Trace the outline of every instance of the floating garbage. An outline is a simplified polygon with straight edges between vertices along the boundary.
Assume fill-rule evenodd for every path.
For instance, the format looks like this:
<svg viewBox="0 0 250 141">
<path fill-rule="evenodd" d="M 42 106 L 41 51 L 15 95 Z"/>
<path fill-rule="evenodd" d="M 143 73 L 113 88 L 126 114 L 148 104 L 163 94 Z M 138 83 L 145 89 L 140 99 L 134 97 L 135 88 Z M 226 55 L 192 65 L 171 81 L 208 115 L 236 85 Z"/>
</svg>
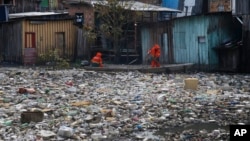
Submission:
<svg viewBox="0 0 250 141">
<path fill-rule="evenodd" d="M 73 129 L 69 127 L 63 126 L 61 126 L 58 131 L 58 135 L 64 137 L 68 138 L 72 136 L 73 134 Z"/>
<path fill-rule="evenodd" d="M 250 76 L 246 74 L 244 75 L 232 75 L 213 73 L 171 74 L 163 74 L 141 73 L 137 71 L 115 72 L 99 72 L 89 71 L 82 69 L 58 70 L 48 70 L 38 67 L 29 69 L 23 68 L 0 68 L 0 140 L 35 140 L 39 141 L 46 140 L 65 140 L 65 138 L 76 140 L 145 140 L 156 140 L 160 141 L 171 140 L 226 140 L 229 136 L 229 128 L 223 128 L 232 125 L 245 125 L 249 124 L 250 106 Z"/>
<path fill-rule="evenodd" d="M 44 113 L 40 111 L 24 111 L 26 112 L 22 112 L 21 115 L 21 123 L 26 123 L 35 122 L 39 122 L 43 121 L 44 115 Z"/>
<path fill-rule="evenodd" d="M 198 88 L 198 79 L 196 78 L 188 78 L 184 80 L 184 89 L 186 89 L 197 90 Z"/>
<path fill-rule="evenodd" d="M 56 136 L 56 134 L 54 132 L 45 130 L 42 130 L 38 132 L 38 135 L 44 139 L 48 139 L 52 137 Z"/>
<path fill-rule="evenodd" d="M 98 141 L 102 139 L 106 139 L 108 137 L 104 135 L 103 135 L 100 133 L 93 133 L 92 135 L 91 133 L 91 137 L 94 141 Z"/>
</svg>

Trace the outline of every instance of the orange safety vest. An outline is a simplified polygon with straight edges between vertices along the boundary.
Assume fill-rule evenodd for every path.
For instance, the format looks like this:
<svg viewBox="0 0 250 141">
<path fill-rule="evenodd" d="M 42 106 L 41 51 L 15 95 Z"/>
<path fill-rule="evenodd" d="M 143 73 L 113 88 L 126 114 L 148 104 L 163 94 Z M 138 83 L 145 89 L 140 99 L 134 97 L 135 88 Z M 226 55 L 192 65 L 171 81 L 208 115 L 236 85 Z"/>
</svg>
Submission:
<svg viewBox="0 0 250 141">
<path fill-rule="evenodd" d="M 159 58 L 161 53 L 160 48 L 158 44 L 155 44 L 149 51 L 148 53 L 152 55 L 151 56 L 155 58 Z"/>
<path fill-rule="evenodd" d="M 102 55 L 99 51 L 96 55 L 96 56 L 93 57 L 91 61 L 92 63 L 96 63 L 100 65 L 101 68 L 102 64 L 102 58 L 101 57 Z"/>
</svg>

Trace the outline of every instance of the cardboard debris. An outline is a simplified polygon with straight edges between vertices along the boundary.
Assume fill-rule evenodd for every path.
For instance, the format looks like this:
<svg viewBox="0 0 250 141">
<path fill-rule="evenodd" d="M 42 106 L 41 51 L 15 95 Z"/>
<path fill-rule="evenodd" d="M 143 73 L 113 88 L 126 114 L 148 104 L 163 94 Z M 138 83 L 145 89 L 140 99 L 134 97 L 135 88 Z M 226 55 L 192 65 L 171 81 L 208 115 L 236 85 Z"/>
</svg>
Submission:
<svg viewBox="0 0 250 141">
<path fill-rule="evenodd" d="M 0 107 L 4 107 L 7 108 L 11 106 L 11 104 L 9 103 L 1 103 L 1 100 L 0 103 Z"/>
<path fill-rule="evenodd" d="M 112 101 L 114 104 L 119 105 L 123 103 L 120 101 Z"/>
<path fill-rule="evenodd" d="M 41 111 L 45 113 L 48 112 L 52 112 L 54 110 L 52 109 L 42 109 Z"/>
<path fill-rule="evenodd" d="M 96 92 L 101 93 L 108 93 L 112 92 L 112 89 L 106 88 L 100 88 L 96 90 Z"/>
<path fill-rule="evenodd" d="M 78 106 L 76 107 L 83 106 L 87 106 L 91 104 L 91 102 L 89 101 L 81 101 L 77 102 L 71 103 L 72 106 Z"/>
<path fill-rule="evenodd" d="M 219 94 L 220 90 L 207 90 L 207 92 L 205 93 L 210 94 Z"/>
<path fill-rule="evenodd" d="M 186 89 L 197 90 L 198 88 L 198 79 L 196 78 L 188 78 L 184 80 L 185 86 L 184 84 L 184 89 Z"/>
</svg>

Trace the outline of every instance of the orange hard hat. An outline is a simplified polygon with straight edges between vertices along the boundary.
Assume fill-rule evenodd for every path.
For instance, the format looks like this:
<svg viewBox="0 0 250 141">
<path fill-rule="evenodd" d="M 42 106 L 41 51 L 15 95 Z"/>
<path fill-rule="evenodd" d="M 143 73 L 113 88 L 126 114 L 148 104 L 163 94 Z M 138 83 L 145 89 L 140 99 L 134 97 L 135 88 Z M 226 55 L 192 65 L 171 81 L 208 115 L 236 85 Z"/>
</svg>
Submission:
<svg viewBox="0 0 250 141">
<path fill-rule="evenodd" d="M 158 48 L 159 48 L 161 47 L 157 44 L 153 45 Z"/>
<path fill-rule="evenodd" d="M 103 55 L 99 52 L 97 52 L 96 56 L 102 57 L 101 56 Z"/>
</svg>

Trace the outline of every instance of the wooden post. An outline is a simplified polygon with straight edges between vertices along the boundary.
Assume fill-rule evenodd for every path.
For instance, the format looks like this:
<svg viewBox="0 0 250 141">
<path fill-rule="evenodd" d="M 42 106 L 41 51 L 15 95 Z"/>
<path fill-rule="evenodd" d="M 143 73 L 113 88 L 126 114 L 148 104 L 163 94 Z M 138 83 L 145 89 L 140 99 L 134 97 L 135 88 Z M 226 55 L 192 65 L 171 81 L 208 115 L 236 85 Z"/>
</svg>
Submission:
<svg viewBox="0 0 250 141">
<path fill-rule="evenodd" d="M 137 49 L 137 25 L 136 20 L 134 26 L 135 30 L 135 34 L 134 32 L 135 36 L 134 39 L 135 37 L 134 45 L 135 52 Z"/>
</svg>

